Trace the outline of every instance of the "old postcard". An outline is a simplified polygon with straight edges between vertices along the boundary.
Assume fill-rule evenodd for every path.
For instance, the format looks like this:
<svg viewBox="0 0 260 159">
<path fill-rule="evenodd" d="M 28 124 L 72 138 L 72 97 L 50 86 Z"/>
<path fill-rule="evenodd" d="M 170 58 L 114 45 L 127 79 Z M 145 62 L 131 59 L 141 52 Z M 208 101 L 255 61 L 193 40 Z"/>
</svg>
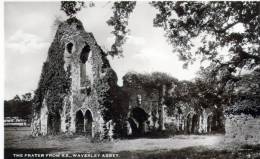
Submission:
<svg viewBox="0 0 260 159">
<path fill-rule="evenodd" d="M 87 1 L 4 1 L 4 73 L 4 159 L 29 159 L 90 158 L 155 159 L 230 159 L 260 158 L 260 2 L 247 1 Z"/>
</svg>

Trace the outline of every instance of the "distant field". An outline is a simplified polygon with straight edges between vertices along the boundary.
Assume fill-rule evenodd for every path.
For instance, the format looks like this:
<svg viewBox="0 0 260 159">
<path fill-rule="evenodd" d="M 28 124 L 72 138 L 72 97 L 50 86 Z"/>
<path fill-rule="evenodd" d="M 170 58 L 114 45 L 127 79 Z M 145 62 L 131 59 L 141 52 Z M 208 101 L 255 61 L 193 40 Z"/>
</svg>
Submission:
<svg viewBox="0 0 260 159">
<path fill-rule="evenodd" d="M 14 138 L 18 138 L 26 136 L 29 136 L 31 133 L 31 128 L 29 127 L 4 127 L 5 134 L 5 138 L 10 139 Z"/>
<path fill-rule="evenodd" d="M 102 153 L 109 152 L 118 153 L 121 158 L 137 159 L 142 158 L 174 158 L 178 159 L 187 158 L 193 159 L 208 158 L 242 158 L 248 158 L 246 155 L 250 154 L 249 159 L 256 156 L 260 157 L 260 147 L 255 147 L 242 152 L 239 150 L 235 152 L 231 149 L 227 150 L 223 147 L 223 135 L 192 135 L 188 136 L 184 135 L 178 135 L 171 138 L 152 139 L 150 138 L 128 139 L 102 143 L 98 142 L 93 143 L 90 139 L 84 136 L 64 136 L 66 135 L 55 136 L 39 137 L 35 138 L 30 136 L 31 130 L 27 127 L 18 128 L 10 127 L 5 129 L 5 154 L 8 159 L 14 153 L 70 153 L 68 154 L 77 153 Z"/>
</svg>

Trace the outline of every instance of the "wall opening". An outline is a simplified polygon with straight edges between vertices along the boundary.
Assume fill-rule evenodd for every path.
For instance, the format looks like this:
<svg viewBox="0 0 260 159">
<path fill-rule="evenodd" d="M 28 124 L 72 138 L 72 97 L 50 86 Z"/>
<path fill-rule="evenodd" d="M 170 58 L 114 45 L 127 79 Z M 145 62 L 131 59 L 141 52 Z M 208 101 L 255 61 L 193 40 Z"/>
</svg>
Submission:
<svg viewBox="0 0 260 159">
<path fill-rule="evenodd" d="M 148 130 L 148 119 L 149 115 L 141 108 L 138 107 L 134 108 L 131 112 L 131 114 L 129 120 L 128 120 L 130 124 L 132 131 L 133 135 L 136 136 L 142 135 L 146 133 Z"/>
<path fill-rule="evenodd" d="M 199 125 L 199 116 L 196 114 L 194 114 L 192 118 L 192 122 L 191 133 L 198 133 Z"/>
<path fill-rule="evenodd" d="M 186 121 L 186 125 L 185 130 L 186 128 L 186 133 L 190 134 L 191 132 L 191 126 L 192 124 L 191 119 L 191 115 L 190 112 L 187 116 Z"/>
<path fill-rule="evenodd" d="M 92 136 L 92 124 L 93 120 L 91 112 L 88 110 L 85 112 L 85 117 L 84 115 L 85 119 L 85 134 L 88 135 Z"/>
<path fill-rule="evenodd" d="M 71 54 L 72 53 L 73 45 L 72 43 L 68 43 L 66 47 L 67 48 L 67 52 Z"/>
<path fill-rule="evenodd" d="M 85 88 L 88 84 L 89 86 L 91 82 L 89 78 L 88 79 L 87 71 L 88 67 L 87 69 L 86 63 L 89 63 L 87 62 L 88 60 L 90 55 L 89 55 L 91 50 L 90 49 L 89 45 L 87 44 L 86 43 L 82 50 L 80 54 L 80 77 L 81 87 Z M 87 91 L 85 90 L 82 92 L 84 93 Z"/>
<path fill-rule="evenodd" d="M 87 44 L 86 43 L 82 50 L 80 56 L 80 58 L 81 62 L 85 64 L 88 59 L 89 54 L 90 50 L 90 46 Z"/>
<path fill-rule="evenodd" d="M 218 112 L 214 113 L 214 114 L 212 118 L 212 132 L 215 133 L 224 133 L 225 131 L 224 124 L 222 116 L 223 116 L 222 113 L 223 112 Z"/>
<path fill-rule="evenodd" d="M 208 115 L 207 122 L 207 133 L 211 133 L 212 129 L 212 115 L 210 115 L 209 117 Z"/>
<path fill-rule="evenodd" d="M 83 114 L 81 110 L 79 110 L 78 112 L 77 110 L 76 117 L 76 133 L 79 133 L 80 134 L 84 132 L 84 118 Z"/>
</svg>

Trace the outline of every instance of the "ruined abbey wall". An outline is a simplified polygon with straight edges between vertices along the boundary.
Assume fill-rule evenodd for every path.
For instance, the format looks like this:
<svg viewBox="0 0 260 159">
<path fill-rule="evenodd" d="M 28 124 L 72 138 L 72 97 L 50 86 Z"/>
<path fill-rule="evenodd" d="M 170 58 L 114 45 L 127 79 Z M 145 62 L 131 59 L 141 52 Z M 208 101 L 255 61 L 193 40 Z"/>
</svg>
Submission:
<svg viewBox="0 0 260 159">
<path fill-rule="evenodd" d="M 166 116 L 165 122 L 166 126 L 167 129 L 171 129 L 177 133 L 181 134 L 185 133 L 186 134 L 200 134 L 211 133 L 212 131 L 212 125 L 217 121 L 212 121 L 212 116 L 213 118 L 214 114 L 211 109 L 207 108 L 207 109 L 196 110 L 188 104 L 186 103 L 181 103 L 181 107 L 180 105 L 181 110 L 176 109 L 174 110 L 174 114 L 169 116 Z"/>
<path fill-rule="evenodd" d="M 136 78 L 124 80 L 123 88 L 117 85 L 117 76 L 114 70 L 110 66 L 105 54 L 95 40 L 92 34 L 85 31 L 81 22 L 75 18 L 71 18 L 60 24 L 49 50 L 47 59 L 43 66 L 42 72 L 38 87 L 35 94 L 32 128 L 33 128 L 32 134 L 36 136 L 49 134 L 54 135 L 62 133 L 71 134 L 82 134 L 101 139 L 115 138 L 127 135 L 143 135 L 150 132 L 163 130 L 174 127 L 177 133 L 197 134 L 204 133 L 209 133 L 213 131 L 219 121 L 216 117 L 215 113 L 210 109 L 201 109 L 197 110 L 186 103 L 180 106 L 180 110 L 176 109 L 173 116 L 167 116 L 167 108 L 165 101 L 166 94 L 171 94 L 166 91 L 173 91 L 173 89 L 166 88 L 166 84 L 147 85 L 143 86 Z"/>
<path fill-rule="evenodd" d="M 225 125 L 225 131 L 226 129 L 225 138 L 226 142 L 239 142 L 245 144 L 260 144 L 260 139 L 259 141 L 260 135 L 260 117 L 254 117 L 251 115 L 242 114 L 240 115 L 228 115 L 226 116 Z"/>
<path fill-rule="evenodd" d="M 160 103 L 159 93 L 158 90 L 154 89 L 151 91 L 147 91 L 145 90 L 140 87 L 134 88 L 136 87 L 124 87 L 124 91 L 128 93 L 129 98 L 128 107 L 129 111 L 128 112 L 128 120 L 130 123 L 132 129 L 137 129 L 141 128 L 142 133 L 146 133 L 153 130 L 159 130 L 163 123 L 160 121 L 162 117 L 161 111 L 162 107 Z M 133 130 L 131 131 L 135 131 L 137 130 Z"/>
<path fill-rule="evenodd" d="M 87 132 L 93 137 L 96 135 L 101 136 L 104 134 L 104 125 L 106 125 L 104 118 L 107 114 L 103 111 L 106 106 L 103 102 L 104 93 L 106 96 L 110 90 L 117 88 L 117 79 L 116 75 L 110 66 L 106 56 L 96 42 L 92 34 L 85 32 L 82 23 L 75 18 L 71 18 L 59 25 L 58 29 L 53 42 L 49 50 L 48 57 L 43 68 L 39 86 L 36 92 L 34 107 L 34 114 L 32 126 L 34 136 L 61 133 L 70 133 L 68 134 Z M 64 77 L 67 77 L 67 85 L 64 86 L 60 83 L 64 82 Z M 55 91 L 62 87 L 65 91 Z M 48 76 L 48 72 L 53 71 L 53 74 Z M 53 102 L 57 100 L 57 104 Z"/>
</svg>

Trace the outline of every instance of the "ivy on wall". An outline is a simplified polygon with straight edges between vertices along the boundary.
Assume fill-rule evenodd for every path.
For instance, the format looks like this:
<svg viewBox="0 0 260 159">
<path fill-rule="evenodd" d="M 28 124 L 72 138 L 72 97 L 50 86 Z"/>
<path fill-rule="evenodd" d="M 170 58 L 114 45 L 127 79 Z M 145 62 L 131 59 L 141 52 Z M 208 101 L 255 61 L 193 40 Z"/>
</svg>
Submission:
<svg viewBox="0 0 260 159">
<path fill-rule="evenodd" d="M 33 103 L 33 107 L 36 112 L 40 112 L 39 111 L 43 103 L 43 99 L 45 98 L 49 113 L 51 114 L 55 114 L 59 113 L 62 109 L 63 100 L 65 95 L 70 91 L 71 82 L 70 75 L 70 67 L 67 68 L 67 71 L 64 70 L 64 62 L 63 57 L 65 46 L 61 41 L 62 33 L 63 35 L 62 29 L 63 25 L 60 25 L 58 29 L 54 38 L 54 40 L 51 45 L 48 52 L 48 57 L 46 61 L 43 65 L 39 83 L 38 84 L 38 88 L 36 89 L 34 98 Z"/>
</svg>

